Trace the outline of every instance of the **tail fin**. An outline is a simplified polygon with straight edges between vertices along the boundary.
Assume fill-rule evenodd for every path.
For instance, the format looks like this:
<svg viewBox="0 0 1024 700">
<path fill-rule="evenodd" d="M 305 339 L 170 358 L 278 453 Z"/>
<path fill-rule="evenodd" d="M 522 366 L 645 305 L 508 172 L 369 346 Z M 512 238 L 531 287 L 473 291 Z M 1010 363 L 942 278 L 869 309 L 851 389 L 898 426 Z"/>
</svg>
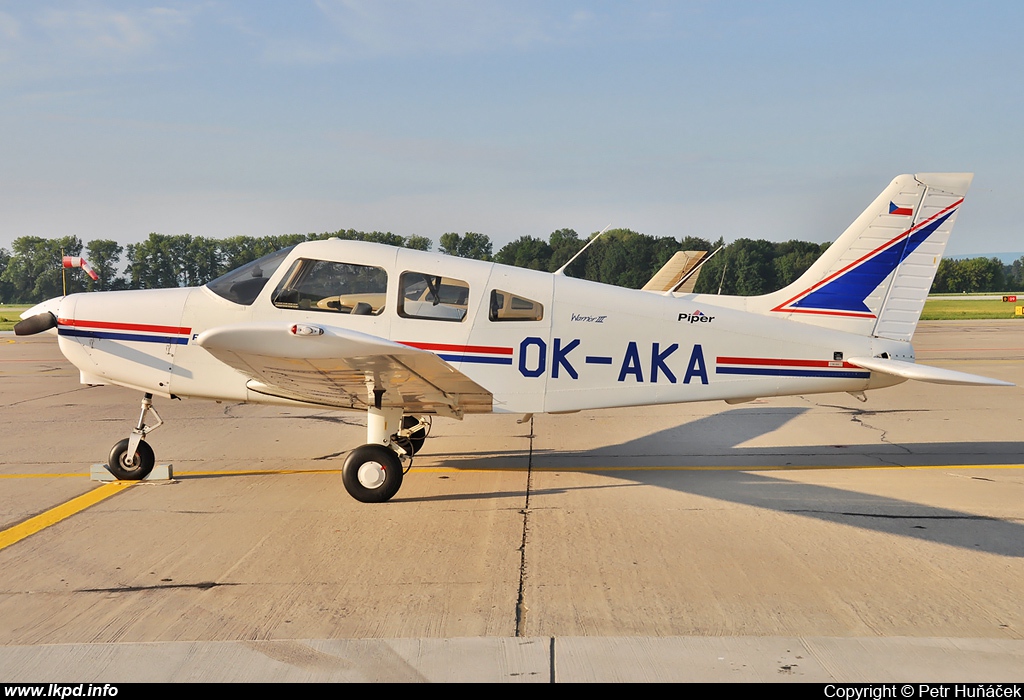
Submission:
<svg viewBox="0 0 1024 700">
<path fill-rule="evenodd" d="M 772 315 L 784 315 L 794 320 L 882 338 L 909 341 L 914 332 L 957 214 L 974 174 L 939 173 L 898 176 L 878 197 L 797 281 L 778 292 L 748 300 L 748 309 Z"/>
</svg>

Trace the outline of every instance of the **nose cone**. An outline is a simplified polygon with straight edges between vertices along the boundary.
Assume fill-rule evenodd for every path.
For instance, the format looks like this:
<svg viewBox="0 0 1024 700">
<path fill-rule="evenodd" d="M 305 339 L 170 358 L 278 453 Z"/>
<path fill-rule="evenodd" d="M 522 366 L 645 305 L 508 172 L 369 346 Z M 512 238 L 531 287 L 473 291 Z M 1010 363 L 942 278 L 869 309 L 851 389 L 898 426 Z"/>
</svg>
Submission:
<svg viewBox="0 0 1024 700">
<path fill-rule="evenodd" d="M 56 329 L 57 325 L 57 319 L 52 312 L 44 312 L 34 316 L 28 317 L 14 325 L 14 333 L 19 336 L 27 336 L 32 335 L 50 330 Z"/>
</svg>

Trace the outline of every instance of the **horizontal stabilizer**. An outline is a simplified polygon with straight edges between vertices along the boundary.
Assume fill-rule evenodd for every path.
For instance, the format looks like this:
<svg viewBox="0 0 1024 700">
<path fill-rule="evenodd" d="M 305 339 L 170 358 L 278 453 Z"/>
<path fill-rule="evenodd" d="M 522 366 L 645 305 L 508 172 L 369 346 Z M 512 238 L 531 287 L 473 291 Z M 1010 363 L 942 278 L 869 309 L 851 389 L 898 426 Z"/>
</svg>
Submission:
<svg viewBox="0 0 1024 700">
<path fill-rule="evenodd" d="M 957 371 L 884 358 L 848 358 L 847 362 L 862 368 L 903 378 L 941 384 L 983 386 L 1016 386 L 1011 383 L 999 380 Z"/>
</svg>

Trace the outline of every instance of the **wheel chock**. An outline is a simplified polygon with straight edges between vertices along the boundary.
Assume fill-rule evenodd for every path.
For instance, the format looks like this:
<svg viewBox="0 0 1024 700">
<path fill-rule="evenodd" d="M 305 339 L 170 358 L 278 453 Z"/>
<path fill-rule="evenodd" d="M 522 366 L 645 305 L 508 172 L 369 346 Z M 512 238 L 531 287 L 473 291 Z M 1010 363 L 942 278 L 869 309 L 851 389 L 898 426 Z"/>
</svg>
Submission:
<svg viewBox="0 0 1024 700">
<path fill-rule="evenodd" d="M 145 482 L 164 481 L 169 481 L 173 479 L 173 469 L 171 464 L 156 464 L 148 475 L 141 480 Z M 91 481 L 108 482 L 119 481 L 109 470 L 107 464 L 102 463 L 91 464 L 90 476 Z"/>
</svg>

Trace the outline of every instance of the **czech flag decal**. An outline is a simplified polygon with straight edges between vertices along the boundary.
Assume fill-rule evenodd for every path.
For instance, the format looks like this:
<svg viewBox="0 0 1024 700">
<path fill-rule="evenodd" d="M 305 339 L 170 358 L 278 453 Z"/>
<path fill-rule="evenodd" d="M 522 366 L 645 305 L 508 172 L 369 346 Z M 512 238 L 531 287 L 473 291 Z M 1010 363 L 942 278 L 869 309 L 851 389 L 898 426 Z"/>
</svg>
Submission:
<svg viewBox="0 0 1024 700">
<path fill-rule="evenodd" d="M 889 210 L 889 215 L 906 216 L 912 216 L 914 211 L 910 208 L 897 206 L 894 202 L 890 201 Z"/>
</svg>

